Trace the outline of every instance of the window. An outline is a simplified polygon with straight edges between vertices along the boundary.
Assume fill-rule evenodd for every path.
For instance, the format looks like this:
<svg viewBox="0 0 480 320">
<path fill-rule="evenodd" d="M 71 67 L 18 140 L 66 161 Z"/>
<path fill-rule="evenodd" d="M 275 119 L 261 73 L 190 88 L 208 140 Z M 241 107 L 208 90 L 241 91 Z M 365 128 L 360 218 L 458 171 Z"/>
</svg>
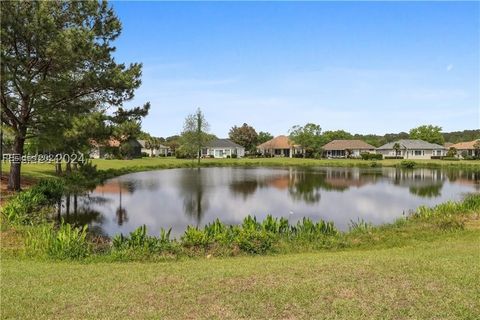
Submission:
<svg viewBox="0 0 480 320">
<path fill-rule="evenodd" d="M 419 156 L 423 155 L 423 151 L 421 150 L 415 150 L 414 153 L 415 156 Z"/>
</svg>

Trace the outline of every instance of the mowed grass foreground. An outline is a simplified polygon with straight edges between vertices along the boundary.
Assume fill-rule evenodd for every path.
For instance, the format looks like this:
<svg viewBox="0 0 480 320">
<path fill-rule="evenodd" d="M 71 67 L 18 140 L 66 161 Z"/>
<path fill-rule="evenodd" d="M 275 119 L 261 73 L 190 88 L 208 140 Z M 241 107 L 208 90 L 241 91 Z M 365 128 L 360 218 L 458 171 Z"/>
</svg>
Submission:
<svg viewBox="0 0 480 320">
<path fill-rule="evenodd" d="M 190 259 L 173 262 L 142 263 L 138 262 L 106 263 L 57 262 L 7 258 L 2 260 L 1 281 L 2 296 L 1 309 L 2 318 L 29 319 L 122 319 L 126 318 L 149 319 L 318 319 L 328 318 L 349 319 L 474 319 L 480 318 L 480 232 L 475 228 L 446 234 L 432 241 L 418 242 L 414 245 L 387 249 L 359 250 L 234 258 Z"/>
</svg>

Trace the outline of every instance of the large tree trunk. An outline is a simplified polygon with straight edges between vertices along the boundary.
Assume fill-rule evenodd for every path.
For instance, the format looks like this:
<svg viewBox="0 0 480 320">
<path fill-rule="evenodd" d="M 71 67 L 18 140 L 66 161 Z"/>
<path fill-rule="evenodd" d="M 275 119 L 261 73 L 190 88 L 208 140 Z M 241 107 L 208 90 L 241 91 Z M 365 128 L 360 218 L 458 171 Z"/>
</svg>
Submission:
<svg viewBox="0 0 480 320">
<path fill-rule="evenodd" d="M 13 153 L 20 156 L 19 158 L 14 160 L 11 164 L 9 177 L 8 184 L 8 190 L 19 191 L 21 186 L 21 157 L 23 156 L 25 139 L 25 130 L 21 130 L 23 131 L 16 135 L 14 142 L 13 149 Z"/>
<path fill-rule="evenodd" d="M 55 165 L 55 171 L 57 175 L 61 175 L 62 173 L 62 171 L 61 162 L 56 162 Z"/>
<path fill-rule="evenodd" d="M 66 162 L 66 166 L 65 171 L 68 176 L 72 171 L 71 164 L 71 160 L 69 160 Z"/>
</svg>

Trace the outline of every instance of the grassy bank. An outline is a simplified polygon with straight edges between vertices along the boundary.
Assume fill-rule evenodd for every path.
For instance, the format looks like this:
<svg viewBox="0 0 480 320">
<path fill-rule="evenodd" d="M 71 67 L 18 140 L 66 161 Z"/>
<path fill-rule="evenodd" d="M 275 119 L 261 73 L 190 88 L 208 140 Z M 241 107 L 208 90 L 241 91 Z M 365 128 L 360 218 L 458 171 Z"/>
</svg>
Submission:
<svg viewBox="0 0 480 320">
<path fill-rule="evenodd" d="M 243 158 L 241 159 L 202 159 L 201 164 L 202 167 L 243 166 L 249 167 L 260 166 L 290 166 L 311 167 L 315 166 L 344 167 L 370 167 L 374 161 L 370 161 L 353 159 L 323 159 L 319 160 L 315 159 L 289 158 Z M 115 160 L 95 159 L 91 162 L 96 165 L 98 170 L 104 171 L 106 175 L 113 176 L 126 173 L 159 169 L 179 168 L 196 166 L 196 161 L 185 159 L 167 158 L 158 157 L 154 158 L 147 158 L 128 160 Z M 415 168 L 459 168 L 475 170 L 480 170 L 480 161 L 463 160 L 459 161 L 435 160 L 414 160 Z M 32 178 L 46 178 L 54 175 L 54 164 L 23 164 L 22 171 L 24 176 Z M 385 160 L 375 161 L 376 165 L 387 167 L 401 167 L 402 160 L 389 159 Z M 8 173 L 9 168 L 8 162 L 2 165 L 2 174 Z"/>
<path fill-rule="evenodd" d="M 374 227 L 359 223 L 346 233 L 334 232 L 327 226 L 304 230 L 280 228 L 281 223 L 268 222 L 260 224 L 249 222 L 234 234 L 219 226 L 195 230 L 186 241 L 168 244 L 160 238 L 146 240 L 137 234 L 116 249 L 107 242 L 90 252 L 92 243 L 86 243 L 85 233 L 74 233 L 69 227 L 56 231 L 46 229 L 48 246 L 37 246 L 32 255 L 31 244 L 35 245 L 40 227 L 2 224 L 1 239 L 1 318 L 42 319 L 91 319 L 146 318 L 191 319 L 310 319 L 314 318 L 391 319 L 417 318 L 422 319 L 477 319 L 480 315 L 480 267 L 480 195 L 474 195 L 461 202 L 449 202 L 433 208 L 421 207 L 412 215 L 387 225 Z M 223 242 L 230 234 L 257 245 L 270 238 L 268 250 L 259 252 L 244 250 L 237 240 Z M 244 230 L 252 232 L 242 237 Z"/>
<path fill-rule="evenodd" d="M 131 318 L 156 319 L 160 318 L 177 319 L 333 319 L 477 319 L 480 315 L 480 271 L 478 267 L 480 232 L 473 229 L 449 233 L 430 241 L 417 242 L 411 245 L 385 249 L 309 253 L 273 256 L 242 257 L 223 259 L 192 259 L 170 263 L 88 263 L 3 259 L 1 268 L 2 318 L 41 319 L 108 319 Z"/>
</svg>

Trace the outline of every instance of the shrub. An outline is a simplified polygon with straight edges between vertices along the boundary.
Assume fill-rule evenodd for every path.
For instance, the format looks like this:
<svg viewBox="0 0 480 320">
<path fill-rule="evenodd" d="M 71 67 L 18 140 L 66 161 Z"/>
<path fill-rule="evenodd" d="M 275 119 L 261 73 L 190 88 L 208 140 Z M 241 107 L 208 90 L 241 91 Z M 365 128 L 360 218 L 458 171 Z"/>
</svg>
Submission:
<svg viewBox="0 0 480 320">
<path fill-rule="evenodd" d="M 416 163 L 414 161 L 410 160 L 404 160 L 400 163 L 401 167 L 411 169 L 415 167 Z"/>
<path fill-rule="evenodd" d="M 27 190 L 19 193 L 9 200 L 6 205 L 2 208 L 1 212 L 8 222 L 14 224 L 33 224 L 43 221 L 48 210 L 46 207 L 57 203 L 61 198 L 64 191 L 64 185 L 59 179 L 51 179 L 47 180 L 41 180 L 38 184 Z"/>
<path fill-rule="evenodd" d="M 382 154 L 368 153 L 361 153 L 360 155 L 363 160 L 381 160 L 383 159 L 383 155 Z"/>
<path fill-rule="evenodd" d="M 273 234 L 264 230 L 246 229 L 242 229 L 238 235 L 235 240 L 239 248 L 243 251 L 247 253 L 254 254 L 261 254 L 265 253 L 271 249 L 273 244 L 274 236 Z"/>
<path fill-rule="evenodd" d="M 210 242 L 208 235 L 204 231 L 197 228 L 196 227 L 188 226 L 183 235 L 181 238 L 183 244 L 188 247 L 192 247 L 196 246 L 207 247 Z"/>
<path fill-rule="evenodd" d="M 228 159 L 232 157 L 229 155 L 227 155 L 226 158 L 228 158 Z"/>
<path fill-rule="evenodd" d="M 402 156 L 385 156 L 384 159 L 404 159 L 404 157 Z"/>
<path fill-rule="evenodd" d="M 80 259 L 89 255 L 91 251 L 91 246 L 87 240 L 87 226 L 77 228 L 63 222 L 57 229 L 51 224 L 42 227 L 39 233 L 29 232 L 26 241 L 26 245 L 27 253 L 38 255 L 42 255 L 58 259 Z"/>
<path fill-rule="evenodd" d="M 372 231 L 373 225 L 370 223 L 368 223 L 362 219 L 359 219 L 356 221 L 351 220 L 349 225 L 349 229 L 351 233 L 365 233 L 370 231 L 371 229 Z"/>
<path fill-rule="evenodd" d="M 146 225 L 144 225 L 131 232 L 128 236 L 124 236 L 123 234 L 117 235 L 112 239 L 112 244 L 114 252 L 124 252 L 138 254 L 152 254 L 166 252 L 175 252 L 175 241 L 170 239 L 171 229 L 167 230 L 161 228 L 159 237 L 148 236 Z"/>
<path fill-rule="evenodd" d="M 455 161 L 459 161 L 460 159 L 456 157 L 449 156 L 445 156 L 440 159 L 442 160 Z"/>
<path fill-rule="evenodd" d="M 236 159 L 237 157 L 238 159 L 238 155 L 236 154 L 232 154 L 231 157 L 232 158 Z"/>
</svg>

